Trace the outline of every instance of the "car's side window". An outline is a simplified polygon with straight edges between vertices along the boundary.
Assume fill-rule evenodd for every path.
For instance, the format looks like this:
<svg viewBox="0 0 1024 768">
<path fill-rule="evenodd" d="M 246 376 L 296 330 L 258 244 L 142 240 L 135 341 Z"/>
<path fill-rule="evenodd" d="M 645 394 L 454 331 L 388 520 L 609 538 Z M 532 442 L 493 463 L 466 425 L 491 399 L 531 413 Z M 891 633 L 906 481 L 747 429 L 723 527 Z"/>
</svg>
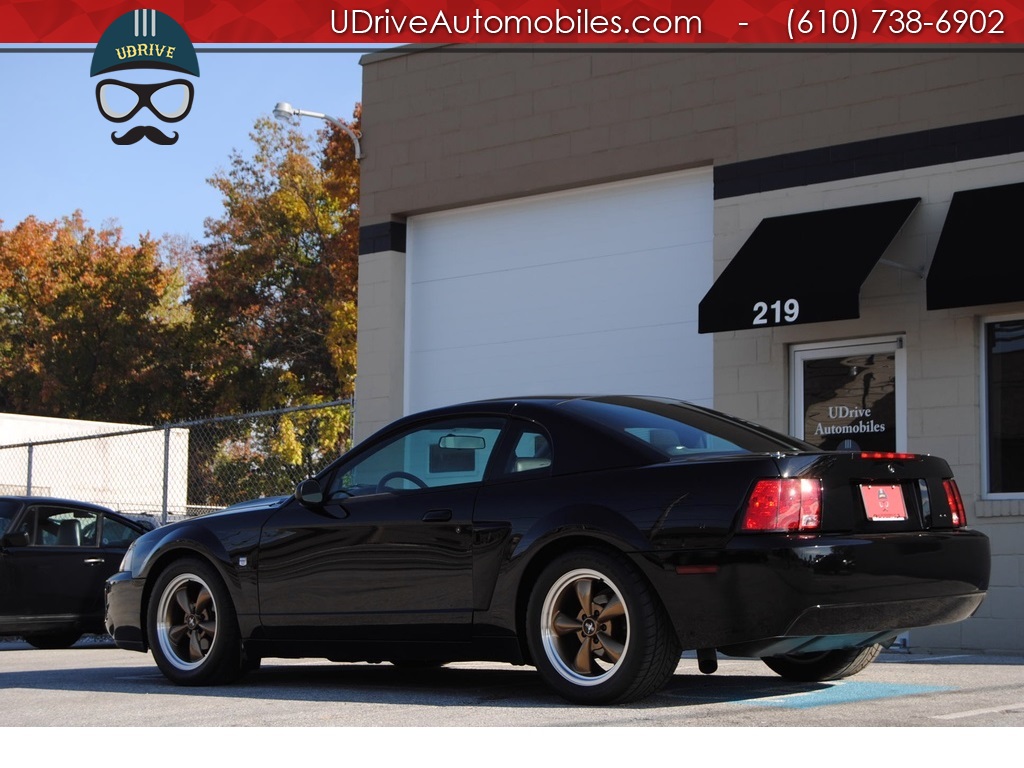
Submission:
<svg viewBox="0 0 1024 768">
<path fill-rule="evenodd" d="M 30 544 L 34 546 L 95 546 L 98 514 L 90 511 L 69 509 L 60 507 L 35 507 L 30 509 L 21 529 L 29 534 Z"/>
<path fill-rule="evenodd" d="M 539 431 L 524 431 L 519 438 L 514 448 L 511 463 L 509 467 L 510 472 L 515 474 L 550 468 L 552 461 L 552 453 L 550 439 Z"/>
<path fill-rule="evenodd" d="M 549 435 L 540 425 L 524 422 L 513 426 L 509 435 L 511 448 L 506 455 L 500 457 L 499 468 L 499 475 L 507 479 L 533 477 L 550 473 L 553 457 L 553 445 Z"/>
<path fill-rule="evenodd" d="M 112 518 L 108 516 L 104 516 L 102 520 L 101 537 L 101 542 L 104 547 L 127 548 L 134 539 L 138 537 L 140 533 L 118 520 Z"/>
<path fill-rule="evenodd" d="M 492 417 L 462 417 L 416 426 L 397 436 L 381 447 L 340 466 L 329 485 L 328 498 L 334 499 L 377 493 L 413 491 L 482 481 L 489 459 L 504 425 L 504 419 Z"/>
</svg>

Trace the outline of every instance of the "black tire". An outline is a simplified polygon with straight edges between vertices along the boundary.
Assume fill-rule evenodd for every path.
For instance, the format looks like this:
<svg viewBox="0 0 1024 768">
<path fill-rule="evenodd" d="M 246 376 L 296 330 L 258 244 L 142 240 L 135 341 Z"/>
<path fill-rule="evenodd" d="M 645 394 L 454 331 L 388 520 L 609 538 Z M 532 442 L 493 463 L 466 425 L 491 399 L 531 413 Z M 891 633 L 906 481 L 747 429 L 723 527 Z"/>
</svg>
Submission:
<svg viewBox="0 0 1024 768">
<path fill-rule="evenodd" d="M 881 645 L 876 644 L 867 647 L 835 650 L 816 653 L 796 654 L 763 658 L 762 660 L 770 669 L 786 679 L 801 682 L 821 682 L 849 677 L 861 671 L 877 657 L 882 649 Z"/>
<path fill-rule="evenodd" d="M 576 703 L 592 705 L 630 702 L 648 696 L 663 686 L 672 675 L 679 661 L 681 648 L 663 608 L 641 575 L 624 559 L 602 550 L 585 549 L 560 555 L 542 571 L 532 590 L 527 610 L 527 639 L 533 662 L 546 683 L 565 699 Z"/>
<path fill-rule="evenodd" d="M 196 559 L 185 559 L 174 562 L 163 571 L 156 580 L 148 608 L 147 626 L 151 649 L 157 665 L 168 679 L 178 685 L 193 686 L 221 684 L 235 680 L 246 670 L 241 645 L 236 613 L 228 592 L 218 572 L 207 562 Z"/>
<path fill-rule="evenodd" d="M 38 649 L 48 650 L 69 648 L 75 644 L 81 637 L 81 632 L 72 630 L 66 631 L 39 633 L 23 636 L 25 642 Z"/>
</svg>

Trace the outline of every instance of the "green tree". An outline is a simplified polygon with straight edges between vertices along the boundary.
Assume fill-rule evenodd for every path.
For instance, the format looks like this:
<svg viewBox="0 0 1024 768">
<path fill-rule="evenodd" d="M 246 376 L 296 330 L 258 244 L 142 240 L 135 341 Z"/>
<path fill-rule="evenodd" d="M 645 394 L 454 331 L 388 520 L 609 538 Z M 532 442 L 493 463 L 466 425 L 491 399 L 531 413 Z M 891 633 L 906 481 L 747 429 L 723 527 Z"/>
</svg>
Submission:
<svg viewBox="0 0 1024 768">
<path fill-rule="evenodd" d="M 289 493 L 297 482 L 314 474 L 337 456 L 347 445 L 346 437 L 350 423 L 351 413 L 348 404 L 285 413 L 276 418 L 256 418 L 220 438 L 208 468 L 208 484 L 201 489 L 194 485 L 189 499 L 204 498 L 203 503 L 216 506 L 267 495 Z"/>
<path fill-rule="evenodd" d="M 180 405 L 184 365 L 180 356 L 188 320 L 180 301 L 184 283 L 178 271 L 161 263 L 157 241 L 143 236 L 137 245 L 123 243 L 120 228 L 92 229 L 79 212 L 57 221 L 43 222 L 31 216 L 9 231 L 0 224 L 0 410 L 27 414 L 114 421 L 162 421 L 173 415 Z"/>
</svg>

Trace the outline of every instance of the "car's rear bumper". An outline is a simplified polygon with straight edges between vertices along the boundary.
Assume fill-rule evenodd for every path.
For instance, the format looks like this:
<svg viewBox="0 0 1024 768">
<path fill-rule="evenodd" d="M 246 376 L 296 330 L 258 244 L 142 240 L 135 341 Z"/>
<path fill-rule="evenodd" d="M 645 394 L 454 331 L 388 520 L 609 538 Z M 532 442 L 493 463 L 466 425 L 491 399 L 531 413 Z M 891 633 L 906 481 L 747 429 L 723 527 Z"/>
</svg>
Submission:
<svg viewBox="0 0 1024 768">
<path fill-rule="evenodd" d="M 144 652 L 148 650 L 143 629 L 142 609 L 144 589 L 144 580 L 134 579 L 127 572 L 120 572 L 109 578 L 105 586 L 105 628 L 119 648 Z"/>
<path fill-rule="evenodd" d="M 791 648 L 816 641 L 840 646 L 890 640 L 901 630 L 965 620 L 980 606 L 988 586 L 990 565 L 989 542 L 983 534 L 964 530 L 840 536 L 743 535 L 734 537 L 726 548 L 703 555 L 698 549 L 672 554 L 648 570 L 685 648 L 731 648 L 749 655 L 796 652 Z M 834 635 L 839 643 L 822 639 Z"/>
</svg>

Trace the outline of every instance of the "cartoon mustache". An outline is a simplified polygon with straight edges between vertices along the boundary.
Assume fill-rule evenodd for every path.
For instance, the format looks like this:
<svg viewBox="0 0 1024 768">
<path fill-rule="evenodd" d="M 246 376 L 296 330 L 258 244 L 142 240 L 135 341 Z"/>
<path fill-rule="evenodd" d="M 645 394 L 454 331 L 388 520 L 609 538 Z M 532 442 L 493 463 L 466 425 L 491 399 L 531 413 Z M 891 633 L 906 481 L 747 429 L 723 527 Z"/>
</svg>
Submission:
<svg viewBox="0 0 1024 768">
<path fill-rule="evenodd" d="M 136 143 L 142 139 L 146 138 L 155 143 L 162 145 L 172 145 L 178 140 L 179 135 L 176 131 L 172 136 L 168 136 L 154 126 L 137 126 L 132 128 L 122 136 L 118 137 L 114 131 L 111 135 L 112 141 L 118 145 L 128 145 Z"/>
</svg>

